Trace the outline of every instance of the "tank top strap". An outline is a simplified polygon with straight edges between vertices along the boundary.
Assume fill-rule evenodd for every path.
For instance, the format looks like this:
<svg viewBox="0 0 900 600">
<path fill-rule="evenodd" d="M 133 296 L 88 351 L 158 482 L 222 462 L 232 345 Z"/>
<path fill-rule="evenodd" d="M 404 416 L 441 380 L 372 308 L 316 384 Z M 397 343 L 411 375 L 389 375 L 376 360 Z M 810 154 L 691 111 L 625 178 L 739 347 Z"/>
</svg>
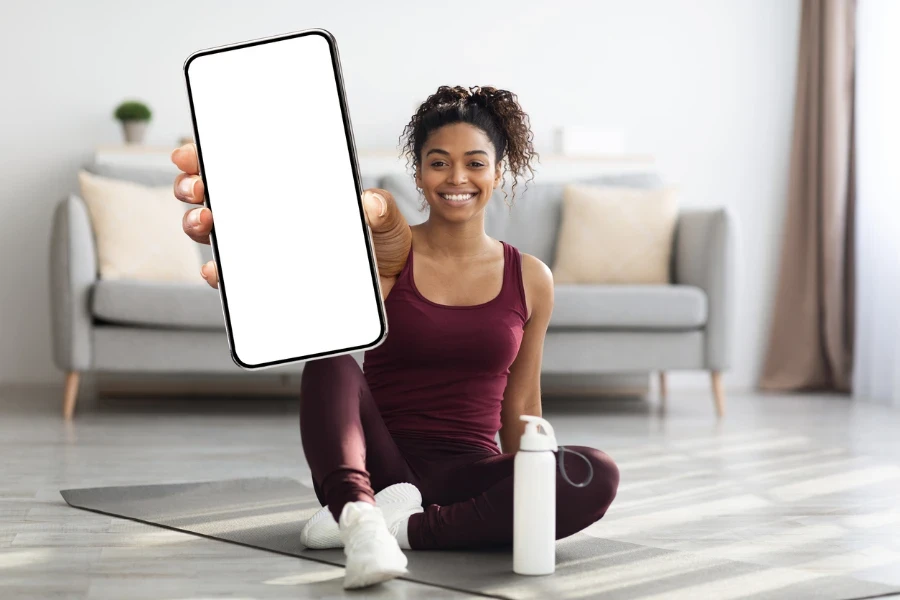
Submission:
<svg viewBox="0 0 900 600">
<path fill-rule="evenodd" d="M 520 311 L 523 320 L 527 318 L 527 307 L 522 266 L 522 259 L 520 251 L 514 246 L 506 242 L 501 240 L 504 246 L 505 257 L 504 280 L 503 290 L 507 290 L 507 296 L 513 307 Z"/>
<path fill-rule="evenodd" d="M 394 287 L 402 283 L 403 287 L 407 287 L 409 284 L 410 273 L 412 268 L 413 254 L 412 246 L 410 246 L 406 261 L 397 276 L 397 280 L 395 282 Z"/>
</svg>

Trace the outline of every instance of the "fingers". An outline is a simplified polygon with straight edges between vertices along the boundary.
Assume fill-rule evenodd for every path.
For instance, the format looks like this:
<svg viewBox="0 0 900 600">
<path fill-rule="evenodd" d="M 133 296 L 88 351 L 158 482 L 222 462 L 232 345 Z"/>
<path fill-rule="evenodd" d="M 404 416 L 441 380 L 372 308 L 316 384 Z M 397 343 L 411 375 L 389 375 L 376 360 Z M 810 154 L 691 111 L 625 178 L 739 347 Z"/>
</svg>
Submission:
<svg viewBox="0 0 900 600">
<path fill-rule="evenodd" d="M 190 238 L 199 243 L 210 244 L 210 240 L 209 236 L 213 223 L 213 219 L 211 211 L 205 207 L 200 207 L 185 212 L 183 218 L 183 230 Z"/>
<path fill-rule="evenodd" d="M 193 175 L 186 173 L 181 173 L 176 177 L 174 185 L 174 195 L 180 200 L 194 204 L 202 204 L 205 197 L 205 188 L 202 179 L 199 175 Z"/>
<path fill-rule="evenodd" d="M 199 164 L 195 143 L 188 143 L 174 150 L 171 156 L 171 160 L 181 171 L 190 175 L 199 175 Z"/>
<path fill-rule="evenodd" d="M 214 261 L 210 261 L 201 266 L 201 274 L 210 286 L 214 288 L 218 288 L 218 275 Z"/>
<path fill-rule="evenodd" d="M 171 160 L 182 172 L 175 178 L 174 191 L 176 197 L 183 201 L 195 204 L 199 204 L 203 202 L 205 195 L 204 185 L 200 176 L 196 147 L 192 142 L 175 149 L 171 156 Z"/>
<path fill-rule="evenodd" d="M 172 162 L 183 172 L 176 177 L 174 186 L 175 196 L 183 201 L 195 204 L 202 204 L 205 196 L 204 184 L 199 176 L 199 166 L 195 143 L 190 143 L 182 146 L 173 151 L 171 158 Z M 205 207 L 201 207 L 185 212 L 183 219 L 183 229 L 188 236 L 199 243 L 210 244 L 209 236 L 213 221 L 211 211 Z M 218 276 L 214 261 L 210 261 L 201 266 L 201 275 L 213 289 L 218 287 Z"/>
</svg>

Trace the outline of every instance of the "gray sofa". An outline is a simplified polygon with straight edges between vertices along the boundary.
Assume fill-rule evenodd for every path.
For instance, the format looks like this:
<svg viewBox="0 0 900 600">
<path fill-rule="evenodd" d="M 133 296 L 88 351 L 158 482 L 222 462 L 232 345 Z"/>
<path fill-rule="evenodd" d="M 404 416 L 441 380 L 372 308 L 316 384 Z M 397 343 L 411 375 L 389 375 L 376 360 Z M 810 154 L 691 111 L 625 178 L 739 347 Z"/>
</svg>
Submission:
<svg viewBox="0 0 900 600">
<path fill-rule="evenodd" d="M 664 399 L 666 370 L 709 370 L 716 414 L 723 415 L 724 399 L 721 376 L 731 361 L 736 252 L 734 216 L 724 208 L 702 210 L 682 210 L 678 217 L 671 268 L 673 285 L 598 286 L 590 285 L 556 285 L 554 311 L 545 343 L 543 370 L 547 374 L 658 373 Z M 87 208 L 80 196 L 73 194 L 57 203 L 52 224 L 50 261 L 52 328 L 55 365 L 67 374 L 62 413 L 69 420 L 73 413 L 82 372 L 196 374 L 236 373 L 256 377 L 239 369 L 230 358 L 218 292 L 206 286 L 99 280 L 92 226 Z M 498 190 L 486 215 L 487 232 L 552 265 L 560 212 L 563 183 L 529 183 L 525 192 L 521 183 L 517 186 L 515 207 L 508 211 Z M 417 208 L 417 194 L 411 178 L 405 174 L 363 179 L 363 187 L 380 187 L 391 192 L 411 225 L 426 218 Z M 90 164 L 85 167 L 96 174 L 152 185 L 171 185 L 172 172 Z M 654 174 L 629 174 L 581 181 L 643 187 L 662 184 Z M 303 363 L 276 368 L 282 374 L 300 374 Z M 213 259 L 209 246 L 200 247 L 206 261 Z M 361 362 L 362 352 L 353 356 Z"/>
</svg>

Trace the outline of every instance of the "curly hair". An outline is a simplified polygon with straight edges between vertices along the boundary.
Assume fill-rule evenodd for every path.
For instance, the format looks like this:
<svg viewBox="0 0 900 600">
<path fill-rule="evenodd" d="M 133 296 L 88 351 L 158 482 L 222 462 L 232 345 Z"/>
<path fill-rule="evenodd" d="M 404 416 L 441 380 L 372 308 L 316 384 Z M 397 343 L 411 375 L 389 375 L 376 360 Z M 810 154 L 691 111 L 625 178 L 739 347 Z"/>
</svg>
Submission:
<svg viewBox="0 0 900 600">
<path fill-rule="evenodd" d="M 461 122 L 473 125 L 485 132 L 495 148 L 495 162 L 499 164 L 505 154 L 507 160 L 504 166 L 504 182 L 506 172 L 513 175 L 512 193 L 514 201 L 517 178 L 525 175 L 526 170 L 531 172 L 530 182 L 534 177 L 534 171 L 530 163 L 537 154 L 533 148 L 533 134 L 530 128 L 528 115 L 521 108 L 514 93 L 488 86 L 484 87 L 442 86 L 422 103 L 400 136 L 401 156 L 407 155 L 407 168 L 410 162 L 418 167 L 421 161 L 421 152 L 428 137 L 432 132 L 446 125 Z M 504 201 L 510 209 L 512 204 L 504 189 Z"/>
</svg>

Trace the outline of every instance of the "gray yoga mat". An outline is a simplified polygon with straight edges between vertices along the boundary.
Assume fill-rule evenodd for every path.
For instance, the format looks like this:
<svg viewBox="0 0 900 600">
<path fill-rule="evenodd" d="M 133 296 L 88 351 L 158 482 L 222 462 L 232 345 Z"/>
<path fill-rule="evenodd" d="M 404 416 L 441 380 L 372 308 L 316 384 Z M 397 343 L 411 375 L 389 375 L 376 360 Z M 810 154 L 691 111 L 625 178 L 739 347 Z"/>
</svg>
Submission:
<svg viewBox="0 0 900 600">
<path fill-rule="evenodd" d="M 742 598 L 761 600 L 812 598 L 820 600 L 842 600 L 873 597 L 899 591 L 884 585 L 855 579 L 719 559 L 702 554 L 654 548 L 637 544 L 601 539 L 580 533 L 557 542 L 557 572 L 540 578 L 514 575 L 510 549 L 478 551 L 407 551 L 410 572 L 404 579 L 485 596 L 519 600 L 562 599 L 725 598 L 740 589 Z M 133 520 L 220 540 L 339 566 L 345 565 L 343 550 L 307 550 L 298 542 L 303 523 L 321 507 L 312 490 L 294 479 L 261 477 L 204 482 L 60 490 L 65 502 L 74 507 Z"/>
</svg>

